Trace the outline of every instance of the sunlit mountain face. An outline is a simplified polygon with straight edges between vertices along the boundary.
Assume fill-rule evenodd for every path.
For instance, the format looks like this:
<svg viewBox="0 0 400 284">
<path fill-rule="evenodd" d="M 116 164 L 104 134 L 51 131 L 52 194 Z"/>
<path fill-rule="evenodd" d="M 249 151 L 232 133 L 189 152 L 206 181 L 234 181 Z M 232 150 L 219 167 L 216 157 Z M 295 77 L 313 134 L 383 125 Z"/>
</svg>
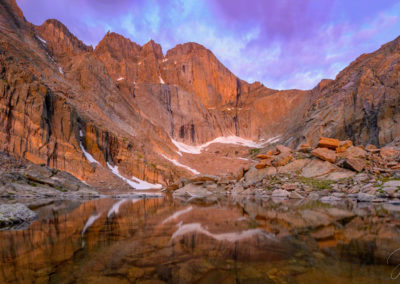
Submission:
<svg viewBox="0 0 400 284">
<path fill-rule="evenodd" d="M 35 24 L 39 25 L 49 18 L 55 18 L 63 22 L 70 30 L 87 44 L 96 46 L 107 31 L 113 31 L 123 35 L 142 45 L 152 39 L 160 43 L 165 51 L 179 43 L 196 42 L 208 47 L 221 61 L 227 67 L 240 78 L 250 82 L 259 81 L 274 89 L 312 89 L 322 78 L 334 79 L 337 73 L 362 53 L 371 52 L 397 36 L 400 25 L 398 18 L 400 7 L 397 1 L 343 1 L 305 1 L 293 3 L 293 1 L 239 1 L 180 1 L 176 0 L 160 1 L 70 1 L 66 4 L 47 0 L 34 1 L 20 0 L 18 2 L 28 20 Z"/>
</svg>

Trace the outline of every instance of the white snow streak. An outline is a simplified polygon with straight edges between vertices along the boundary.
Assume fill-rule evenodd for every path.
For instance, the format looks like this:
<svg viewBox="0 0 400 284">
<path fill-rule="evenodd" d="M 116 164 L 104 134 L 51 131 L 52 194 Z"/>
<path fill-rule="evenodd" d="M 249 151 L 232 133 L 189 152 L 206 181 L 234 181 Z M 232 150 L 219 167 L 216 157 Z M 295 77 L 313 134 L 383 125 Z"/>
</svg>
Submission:
<svg viewBox="0 0 400 284">
<path fill-rule="evenodd" d="M 60 67 L 58 67 L 58 71 L 62 74 L 64 75 L 63 69 Z"/>
<path fill-rule="evenodd" d="M 124 77 L 121 77 L 116 80 L 118 81 L 124 80 Z"/>
<path fill-rule="evenodd" d="M 163 224 L 164 224 L 170 221 L 177 219 L 178 217 L 191 211 L 194 208 L 191 206 L 188 207 L 182 210 L 176 212 L 172 215 L 164 220 L 162 223 Z"/>
<path fill-rule="evenodd" d="M 223 241 L 234 242 L 249 238 L 261 234 L 265 234 L 265 231 L 258 229 L 252 229 L 240 232 L 224 233 L 218 234 L 214 234 L 204 229 L 200 223 L 189 223 L 191 224 L 180 225 L 177 231 L 172 235 L 171 239 L 190 233 L 194 233 L 195 232 L 206 235 L 219 241 Z"/>
<path fill-rule="evenodd" d="M 188 145 L 178 141 L 171 139 L 172 143 L 177 147 L 179 151 L 192 154 L 199 154 L 206 148 L 212 144 L 216 143 L 229 144 L 233 144 L 240 145 L 253 148 L 260 148 L 265 145 L 269 143 L 273 143 L 279 141 L 279 136 L 271 138 L 266 141 L 256 142 L 232 135 L 233 136 L 219 137 L 213 140 L 201 145 L 197 146 Z"/>
<path fill-rule="evenodd" d="M 90 163 L 96 163 L 100 165 L 100 163 L 95 159 L 94 158 L 91 154 L 87 152 L 83 146 L 81 140 L 80 143 L 80 147 L 86 158 Z M 80 131 L 80 135 L 81 139 L 83 137 L 83 133 L 81 129 Z"/>
<path fill-rule="evenodd" d="M 43 44 L 47 44 L 47 42 L 42 38 L 36 35 L 36 36 Z"/>
<path fill-rule="evenodd" d="M 162 79 L 161 75 L 159 75 L 159 79 L 161 84 L 165 84 L 164 80 Z"/>
<path fill-rule="evenodd" d="M 119 201 L 115 203 L 114 203 L 110 210 L 109 210 L 107 214 L 107 218 L 110 218 L 113 214 L 116 215 L 118 214 L 120 206 L 128 200 L 129 199 L 123 199 Z"/>
<path fill-rule="evenodd" d="M 112 172 L 114 174 L 120 178 L 133 188 L 138 190 L 157 189 L 161 189 L 163 185 L 159 184 L 152 184 L 145 181 L 139 179 L 133 176 L 132 175 L 132 179 L 129 179 L 124 177 L 119 173 L 118 166 L 111 166 L 107 161 L 107 165 Z"/>
<path fill-rule="evenodd" d="M 95 221 L 101 217 L 102 213 L 98 213 L 98 214 L 91 215 L 88 219 L 82 230 L 81 235 L 83 236 L 88 228 L 93 225 Z"/>
<path fill-rule="evenodd" d="M 175 160 L 168 157 L 162 154 L 159 154 L 163 157 L 177 166 L 182 167 L 190 171 L 195 174 L 200 174 L 200 172 L 198 172 L 198 171 L 194 169 L 189 167 L 189 166 L 184 165 Z"/>
</svg>

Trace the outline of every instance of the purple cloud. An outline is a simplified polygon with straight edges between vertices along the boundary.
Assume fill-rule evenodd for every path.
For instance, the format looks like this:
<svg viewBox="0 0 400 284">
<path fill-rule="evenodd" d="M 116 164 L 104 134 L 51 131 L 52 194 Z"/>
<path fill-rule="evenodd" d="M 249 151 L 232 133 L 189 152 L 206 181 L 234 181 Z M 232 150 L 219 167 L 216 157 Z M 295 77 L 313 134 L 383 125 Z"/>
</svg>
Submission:
<svg viewBox="0 0 400 284">
<path fill-rule="evenodd" d="M 48 18 L 57 18 L 84 42 L 95 46 L 108 30 L 120 33 L 142 45 L 152 38 L 163 46 L 164 52 L 179 43 L 194 41 L 207 47 L 234 73 L 241 78 L 250 81 L 261 81 L 268 87 L 281 89 L 288 88 L 308 89 L 314 87 L 322 78 L 334 78 L 339 71 L 362 53 L 373 51 L 383 44 L 397 37 L 400 29 L 400 4 L 393 0 L 351 0 L 332 0 L 328 1 L 314 0 L 295 1 L 291 0 L 208 0 L 202 1 L 192 0 L 72 0 L 67 1 L 53 0 L 17 0 L 28 20 L 38 25 Z"/>
</svg>

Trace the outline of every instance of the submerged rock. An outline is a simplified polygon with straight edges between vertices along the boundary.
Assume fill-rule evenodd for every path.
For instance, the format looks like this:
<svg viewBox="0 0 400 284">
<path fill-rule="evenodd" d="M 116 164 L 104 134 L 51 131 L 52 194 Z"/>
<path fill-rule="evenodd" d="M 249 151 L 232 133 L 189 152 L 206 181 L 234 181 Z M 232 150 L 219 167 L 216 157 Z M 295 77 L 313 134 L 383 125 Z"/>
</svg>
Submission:
<svg viewBox="0 0 400 284">
<path fill-rule="evenodd" d="M 14 204 L 1 204 L 0 207 L 0 228 L 2 227 L 6 227 L 27 222 L 30 222 L 34 220 L 37 216 L 37 214 L 31 210 L 26 206 L 23 204 L 18 203 Z"/>
</svg>

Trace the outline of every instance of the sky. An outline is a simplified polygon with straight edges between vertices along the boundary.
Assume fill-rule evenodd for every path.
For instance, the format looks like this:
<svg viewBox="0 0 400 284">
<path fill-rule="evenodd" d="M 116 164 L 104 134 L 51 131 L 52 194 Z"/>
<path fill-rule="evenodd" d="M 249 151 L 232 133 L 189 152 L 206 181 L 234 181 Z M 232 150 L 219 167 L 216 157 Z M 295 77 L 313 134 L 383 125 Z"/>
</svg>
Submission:
<svg viewBox="0 0 400 284">
<path fill-rule="evenodd" d="M 196 42 L 211 50 L 223 64 L 239 77 L 249 82 L 259 81 L 269 88 L 280 89 L 310 89 L 317 85 L 320 80 L 326 78 L 334 79 L 338 73 L 361 54 L 371 52 L 400 35 L 400 1 L 387 0 L 194 0 L 16 0 L 28 21 L 38 25 L 42 24 L 46 19 L 53 18 L 60 20 L 80 39 L 87 44 L 95 47 L 107 31 L 117 32 L 141 45 L 152 39 L 162 45 L 164 54 L 179 43 Z"/>
</svg>

